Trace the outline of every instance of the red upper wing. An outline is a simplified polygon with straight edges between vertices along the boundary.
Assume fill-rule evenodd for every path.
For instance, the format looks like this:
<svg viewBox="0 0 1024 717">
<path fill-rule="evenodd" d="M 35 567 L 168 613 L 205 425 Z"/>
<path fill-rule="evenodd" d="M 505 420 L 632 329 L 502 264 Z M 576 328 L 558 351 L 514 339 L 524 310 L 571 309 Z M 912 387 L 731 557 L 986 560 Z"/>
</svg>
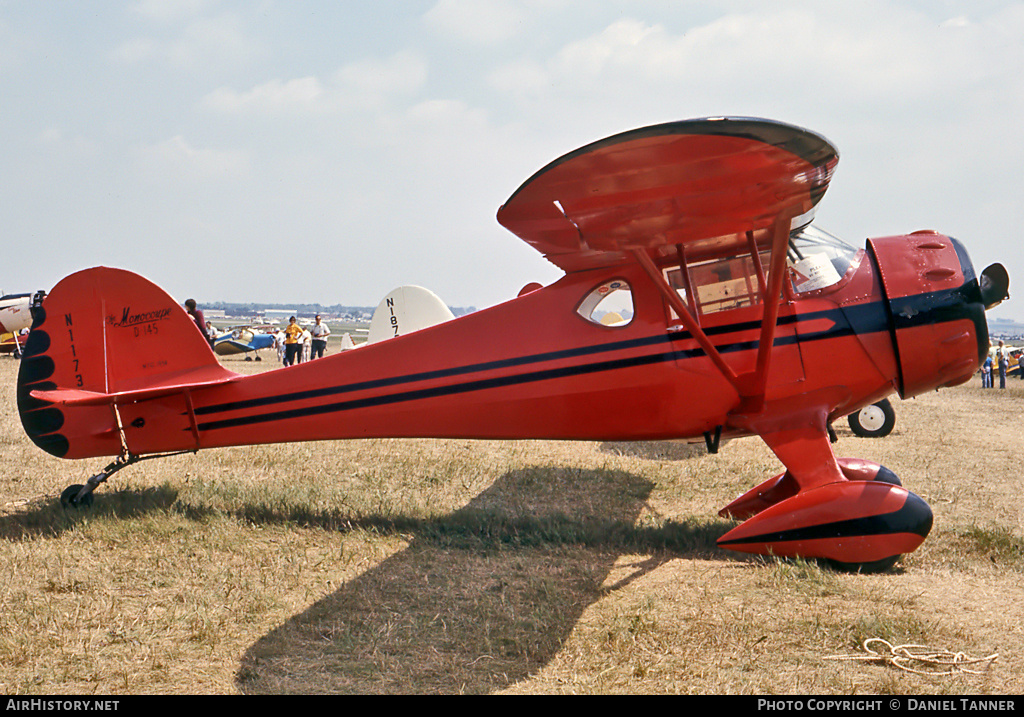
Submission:
<svg viewBox="0 0 1024 717">
<path fill-rule="evenodd" d="M 802 215 L 812 210 L 826 190 L 839 155 L 825 138 L 800 128 L 768 120 L 728 118 L 680 121 L 633 130 L 589 144 L 550 163 L 525 182 L 498 211 L 498 221 L 566 271 L 613 265 L 625 259 L 624 250 L 683 244 L 696 253 L 716 253 L 746 238 L 747 232 L 766 234 L 779 214 Z"/>
</svg>

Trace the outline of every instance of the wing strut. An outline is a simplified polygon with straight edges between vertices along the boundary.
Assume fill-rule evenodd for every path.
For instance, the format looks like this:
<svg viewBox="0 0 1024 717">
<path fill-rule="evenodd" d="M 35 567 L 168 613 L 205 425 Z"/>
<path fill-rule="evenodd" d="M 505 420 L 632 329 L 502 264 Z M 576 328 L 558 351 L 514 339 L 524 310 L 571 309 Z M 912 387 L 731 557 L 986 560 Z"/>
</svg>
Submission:
<svg viewBox="0 0 1024 717">
<path fill-rule="evenodd" d="M 690 276 L 689 267 L 686 259 L 684 246 L 677 243 L 676 248 L 680 271 L 681 278 L 684 290 L 694 317 L 699 321 L 700 316 L 696 300 L 696 296 Z"/>
<path fill-rule="evenodd" d="M 757 274 L 758 284 L 758 289 L 761 295 L 762 302 L 766 301 L 767 292 L 765 275 L 758 248 L 752 230 L 747 233 L 748 244 L 751 254 L 751 258 Z"/>
<path fill-rule="evenodd" d="M 746 392 L 742 390 L 739 378 L 717 350 L 679 296 L 667 282 L 645 249 L 632 249 L 632 254 L 678 315 L 683 324 L 721 373 L 740 394 L 745 396 Z"/>
<path fill-rule="evenodd" d="M 745 408 L 748 410 L 760 410 L 764 400 L 779 310 L 782 299 L 783 282 L 786 274 L 787 249 L 789 242 L 793 215 L 785 212 L 776 218 L 774 225 L 766 294 L 763 298 L 763 309 L 761 331 L 755 372 L 751 378 L 753 383 L 746 397 L 754 399 L 755 403 Z M 759 256 L 755 250 L 753 254 L 755 263 L 761 274 Z"/>
<path fill-rule="evenodd" d="M 753 372 L 737 375 L 724 359 L 702 329 L 690 309 L 668 283 L 645 249 L 632 249 L 631 253 L 679 317 L 683 324 L 725 378 L 745 400 L 740 410 L 744 413 L 757 413 L 763 407 L 778 316 L 782 299 L 790 231 L 793 214 L 784 213 L 776 219 L 773 228 L 770 265 L 766 278 L 752 234 L 747 234 L 762 296 L 763 311 L 756 367 Z M 686 271 L 685 261 L 680 253 L 684 275 Z"/>
</svg>

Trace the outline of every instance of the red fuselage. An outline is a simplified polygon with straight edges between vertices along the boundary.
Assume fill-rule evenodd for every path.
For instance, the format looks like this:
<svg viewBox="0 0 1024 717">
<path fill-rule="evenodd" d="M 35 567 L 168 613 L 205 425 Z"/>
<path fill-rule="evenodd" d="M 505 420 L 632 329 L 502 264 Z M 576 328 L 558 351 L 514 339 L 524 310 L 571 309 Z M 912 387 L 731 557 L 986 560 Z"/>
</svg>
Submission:
<svg viewBox="0 0 1024 717">
<path fill-rule="evenodd" d="M 751 434 L 747 421 L 734 420 L 742 398 L 673 316 L 663 299 L 634 263 L 619 268 L 578 272 L 510 302 L 414 333 L 312 362 L 176 394 L 120 405 L 120 416 L 129 453 L 143 454 L 209 447 L 307 440 L 383 437 L 536 438 L 596 440 L 697 439 L 719 427 L 724 437 Z M 960 383 L 974 374 L 988 333 L 972 267 L 956 241 L 930 233 L 870 241 L 838 284 L 795 297 L 789 288 L 780 309 L 761 420 L 782 420 L 806 403 L 823 403 L 831 421 L 897 390 L 906 397 L 939 386 Z M 737 375 L 752 371 L 756 362 L 762 305 L 754 305 L 703 315 L 701 327 Z M 118 454 L 122 446 L 108 406 L 93 406 L 78 420 L 68 411 L 67 422 L 79 425 L 68 438 L 66 458 Z M 624 326 L 606 326 L 586 320 L 575 309 L 595 287 L 618 278 L 632 286 L 633 318 Z"/>
</svg>

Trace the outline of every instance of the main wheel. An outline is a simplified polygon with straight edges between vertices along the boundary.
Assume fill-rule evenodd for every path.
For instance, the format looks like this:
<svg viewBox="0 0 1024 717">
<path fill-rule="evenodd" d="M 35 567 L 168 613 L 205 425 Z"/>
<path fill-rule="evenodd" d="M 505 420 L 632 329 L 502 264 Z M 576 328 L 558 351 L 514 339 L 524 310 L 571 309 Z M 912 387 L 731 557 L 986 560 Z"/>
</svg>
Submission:
<svg viewBox="0 0 1024 717">
<path fill-rule="evenodd" d="M 893 430 L 895 423 L 895 413 L 888 399 L 882 400 L 848 416 L 849 425 L 854 434 L 863 437 L 878 438 L 886 436 Z"/>
</svg>

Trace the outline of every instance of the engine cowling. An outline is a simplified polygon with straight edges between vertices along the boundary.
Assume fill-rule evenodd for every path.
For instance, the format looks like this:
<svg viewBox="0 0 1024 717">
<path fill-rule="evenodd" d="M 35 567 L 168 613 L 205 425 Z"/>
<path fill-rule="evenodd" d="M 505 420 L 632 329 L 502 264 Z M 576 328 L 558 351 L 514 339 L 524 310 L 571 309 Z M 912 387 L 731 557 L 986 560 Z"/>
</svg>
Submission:
<svg viewBox="0 0 1024 717">
<path fill-rule="evenodd" d="M 958 240 L 933 232 L 917 232 L 912 235 L 869 239 L 868 246 L 882 280 L 899 370 L 896 388 L 902 398 L 911 397 L 936 388 L 961 384 L 972 377 L 989 351 L 989 336 L 985 312 L 988 302 L 983 297 L 981 284 L 965 248 Z M 988 290 L 989 296 L 1000 293 L 999 287 Z"/>
</svg>

